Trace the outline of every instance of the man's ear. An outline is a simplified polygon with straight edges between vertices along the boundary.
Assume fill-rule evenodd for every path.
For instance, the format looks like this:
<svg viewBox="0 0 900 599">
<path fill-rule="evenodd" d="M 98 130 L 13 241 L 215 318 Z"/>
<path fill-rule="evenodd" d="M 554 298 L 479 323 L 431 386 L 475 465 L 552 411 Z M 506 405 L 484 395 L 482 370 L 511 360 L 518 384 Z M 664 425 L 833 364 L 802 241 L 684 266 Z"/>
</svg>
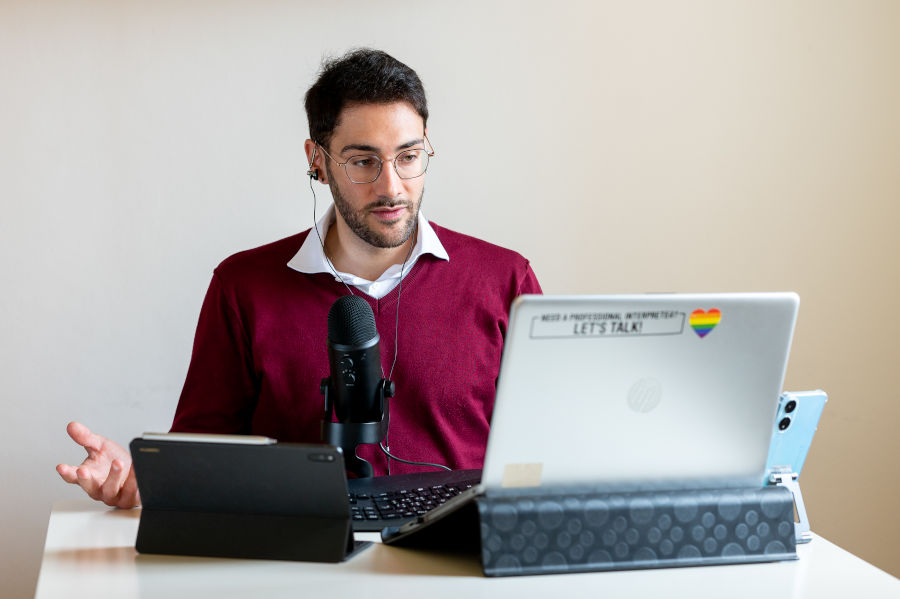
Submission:
<svg viewBox="0 0 900 599">
<path fill-rule="evenodd" d="M 308 167 L 307 174 L 311 179 L 319 181 L 323 183 L 327 183 L 327 172 L 324 167 L 323 156 L 316 143 L 309 139 L 304 142 L 304 147 L 308 162 Z"/>
</svg>

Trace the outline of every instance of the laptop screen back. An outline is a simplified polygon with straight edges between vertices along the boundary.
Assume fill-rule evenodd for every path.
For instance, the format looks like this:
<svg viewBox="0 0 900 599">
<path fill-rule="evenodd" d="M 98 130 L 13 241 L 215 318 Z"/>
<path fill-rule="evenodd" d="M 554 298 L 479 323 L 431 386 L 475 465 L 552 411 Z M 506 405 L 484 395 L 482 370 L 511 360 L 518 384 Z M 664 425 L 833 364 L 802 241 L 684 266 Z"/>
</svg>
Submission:
<svg viewBox="0 0 900 599">
<path fill-rule="evenodd" d="M 794 293 L 674 295 L 670 294 L 618 296 L 522 296 L 514 302 L 503 356 L 482 481 L 487 491 L 507 488 L 588 484 L 611 490 L 629 490 L 758 486 L 762 480 L 778 399 L 782 387 L 799 300 Z"/>
</svg>

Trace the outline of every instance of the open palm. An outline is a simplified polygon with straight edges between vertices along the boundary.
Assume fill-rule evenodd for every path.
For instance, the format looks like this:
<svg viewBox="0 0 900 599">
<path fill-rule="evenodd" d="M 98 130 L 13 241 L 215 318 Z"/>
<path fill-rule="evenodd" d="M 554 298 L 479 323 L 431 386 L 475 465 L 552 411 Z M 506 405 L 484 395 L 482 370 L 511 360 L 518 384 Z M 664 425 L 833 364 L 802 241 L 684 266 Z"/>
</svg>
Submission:
<svg viewBox="0 0 900 599">
<path fill-rule="evenodd" d="M 93 499 L 102 501 L 107 505 L 124 508 L 134 507 L 140 503 L 131 457 L 127 450 L 120 445 L 106 438 L 91 432 L 87 427 L 77 422 L 71 422 L 67 427 L 68 434 L 75 442 L 84 447 L 88 456 L 78 467 L 60 463 L 55 469 L 66 482 L 79 485 Z"/>
</svg>

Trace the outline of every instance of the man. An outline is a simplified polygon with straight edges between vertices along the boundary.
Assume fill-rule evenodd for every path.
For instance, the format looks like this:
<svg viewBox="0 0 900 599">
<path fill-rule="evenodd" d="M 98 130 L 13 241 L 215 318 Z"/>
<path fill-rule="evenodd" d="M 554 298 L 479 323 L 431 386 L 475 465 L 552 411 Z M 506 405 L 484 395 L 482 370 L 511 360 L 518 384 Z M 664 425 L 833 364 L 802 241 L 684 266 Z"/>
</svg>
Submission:
<svg viewBox="0 0 900 599">
<path fill-rule="evenodd" d="M 359 446 L 358 455 L 373 464 L 376 475 L 416 470 L 402 460 L 443 464 L 454 469 L 482 467 L 510 304 L 517 295 L 541 291 L 528 262 L 518 254 L 427 222 L 420 210 L 427 166 L 433 150 L 427 137 L 427 105 L 421 81 L 413 70 L 383 52 L 363 48 L 327 63 L 305 97 L 311 137 L 305 143 L 310 179 L 329 185 L 335 203 L 314 229 L 228 258 L 215 271 L 201 311 L 190 365 L 171 431 L 256 434 L 291 442 L 319 442 L 323 401 L 318 382 L 330 372 L 325 345 L 328 309 L 338 297 L 353 292 L 372 306 L 380 338 L 384 374 L 396 383 L 385 446 L 402 461 L 392 463 L 378 446 Z M 61 464 L 56 468 L 65 481 L 80 485 L 93 498 L 124 508 L 140 503 L 130 457 L 124 448 L 72 422 L 67 431 L 89 454 L 79 467 Z"/>
</svg>

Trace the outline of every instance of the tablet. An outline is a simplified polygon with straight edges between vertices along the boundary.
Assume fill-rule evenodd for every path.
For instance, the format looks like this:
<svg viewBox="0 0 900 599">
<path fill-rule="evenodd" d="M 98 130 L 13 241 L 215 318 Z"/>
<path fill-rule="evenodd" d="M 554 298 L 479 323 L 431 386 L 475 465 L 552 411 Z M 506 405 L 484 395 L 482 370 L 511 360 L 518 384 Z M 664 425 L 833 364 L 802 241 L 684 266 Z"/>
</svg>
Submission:
<svg viewBox="0 0 900 599">
<path fill-rule="evenodd" d="M 219 435 L 148 434 L 130 443 L 138 487 L 143 506 L 136 544 L 138 552 L 167 554 L 338 562 L 347 558 L 366 545 L 354 543 L 343 457 L 340 449 L 327 445 L 283 444 L 261 438 Z"/>
</svg>

